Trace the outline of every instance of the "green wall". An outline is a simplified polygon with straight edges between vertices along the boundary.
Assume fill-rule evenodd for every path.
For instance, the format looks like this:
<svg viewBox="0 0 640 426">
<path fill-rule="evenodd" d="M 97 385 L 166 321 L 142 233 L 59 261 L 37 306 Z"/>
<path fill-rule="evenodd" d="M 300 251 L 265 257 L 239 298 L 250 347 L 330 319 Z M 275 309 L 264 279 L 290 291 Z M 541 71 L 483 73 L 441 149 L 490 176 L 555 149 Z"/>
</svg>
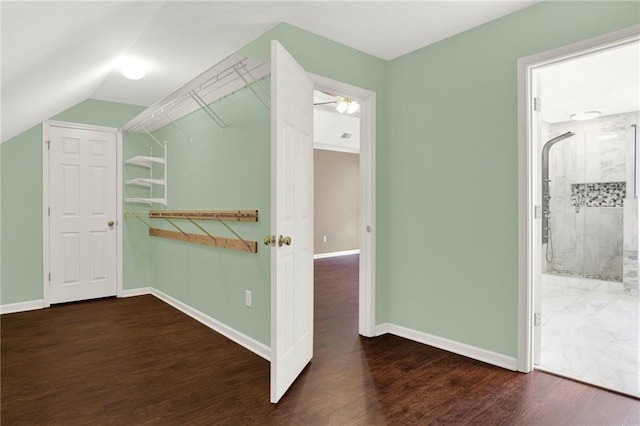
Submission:
<svg viewBox="0 0 640 426">
<path fill-rule="evenodd" d="M 517 353 L 517 114 L 517 59 L 639 23 L 638 2 L 544 2 L 393 60 L 389 65 L 389 102 L 390 148 L 384 165 L 390 173 L 388 197 L 379 197 L 378 202 L 388 204 L 388 321 L 392 323 L 514 357 Z"/>
<path fill-rule="evenodd" d="M 42 262 L 43 245 L 42 232 L 42 127 L 38 125 L 0 145 L 2 152 L 1 178 L 2 190 L 2 242 L 2 256 L 0 260 L 2 264 L 2 286 L 0 290 L 0 304 L 5 304 L 42 299 L 42 279 L 43 275 Z"/>
<path fill-rule="evenodd" d="M 42 126 L 38 125 L 1 144 L 1 186 L 2 202 L 1 225 L 2 231 L 0 244 L 2 244 L 0 304 L 7 304 L 42 299 L 43 254 L 42 221 Z M 90 99 L 75 106 L 51 118 L 56 120 L 115 127 L 119 127 L 142 110 L 142 107 L 113 103 Z M 125 276 L 131 275 L 127 270 L 125 261 Z M 147 276 L 149 276 L 149 265 L 147 261 Z"/>
<path fill-rule="evenodd" d="M 172 124 L 154 133 L 155 138 L 167 142 L 167 185 L 169 210 L 259 210 L 259 222 L 228 222 L 229 226 L 244 239 L 259 242 L 257 253 L 194 244 L 159 238 L 151 238 L 153 287 L 263 343 L 269 344 L 270 324 L 270 251 L 261 244 L 263 236 L 270 233 L 270 114 L 249 90 L 244 90 L 215 103 L 211 106 L 229 127 L 221 130 L 204 111 L 199 110 L 177 121 L 180 129 Z M 198 221 L 211 235 L 232 238 L 237 237 L 217 221 Z M 197 227 L 184 220 L 176 220 L 176 224 L 186 232 L 204 234 Z M 152 220 L 154 227 L 176 231 L 170 224 L 161 220 Z M 253 307 L 245 307 L 245 290 L 252 291 Z M 133 219 L 128 219 L 132 226 L 147 228 Z M 154 155 L 162 155 L 162 150 L 155 144 Z"/>
</svg>

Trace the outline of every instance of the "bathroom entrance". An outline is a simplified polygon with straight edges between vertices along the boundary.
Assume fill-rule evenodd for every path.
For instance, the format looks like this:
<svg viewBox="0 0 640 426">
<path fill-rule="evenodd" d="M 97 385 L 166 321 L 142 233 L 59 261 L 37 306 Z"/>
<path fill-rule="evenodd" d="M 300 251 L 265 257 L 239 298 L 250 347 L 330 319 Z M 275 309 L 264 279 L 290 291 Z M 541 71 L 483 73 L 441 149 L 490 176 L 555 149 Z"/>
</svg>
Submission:
<svg viewBox="0 0 640 426">
<path fill-rule="evenodd" d="M 640 42 L 636 40 L 567 59 L 552 61 L 531 71 L 534 99 L 531 120 L 532 127 L 535 218 L 533 251 L 538 250 L 533 256 L 533 363 L 536 368 L 638 397 L 640 393 L 640 304 L 638 296 L 638 126 L 640 122 Z"/>
</svg>

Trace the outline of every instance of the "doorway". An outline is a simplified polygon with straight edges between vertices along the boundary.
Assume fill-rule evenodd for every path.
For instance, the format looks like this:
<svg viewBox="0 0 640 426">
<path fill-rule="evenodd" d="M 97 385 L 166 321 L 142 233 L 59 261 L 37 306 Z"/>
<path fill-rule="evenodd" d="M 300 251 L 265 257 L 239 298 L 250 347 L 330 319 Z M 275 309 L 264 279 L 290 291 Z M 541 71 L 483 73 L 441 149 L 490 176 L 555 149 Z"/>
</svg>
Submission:
<svg viewBox="0 0 640 426">
<path fill-rule="evenodd" d="M 375 153 L 376 133 L 376 96 L 374 92 L 321 76 L 309 73 L 314 85 L 314 90 L 328 94 L 337 94 L 341 97 L 359 104 L 359 108 L 356 112 L 359 117 L 359 133 L 358 166 L 359 173 L 358 228 L 359 271 L 358 286 L 358 334 L 367 337 L 375 337 L 375 307 L 376 303 L 375 292 L 376 285 L 375 276 L 375 226 L 376 222 L 375 207 L 375 194 L 376 158 Z M 343 138 L 336 144 L 348 152 L 355 152 L 353 135 L 356 131 L 348 131 L 343 133 L 352 133 L 351 137 Z M 337 108 L 337 105 L 329 107 Z"/>
<path fill-rule="evenodd" d="M 343 95 L 331 94 L 315 90 L 314 95 L 314 259 L 359 254 L 359 176 L 360 130 L 359 103 Z"/>
<path fill-rule="evenodd" d="M 316 326 L 316 338 L 314 342 L 314 355 L 321 356 L 328 350 L 325 346 L 332 346 L 330 337 L 342 333 L 342 337 L 335 340 L 341 342 L 357 336 L 358 287 L 360 214 L 359 209 L 360 187 L 359 183 L 360 169 L 360 130 L 359 103 L 341 94 L 333 94 L 314 90 L 314 295 L 314 322 Z"/>
<path fill-rule="evenodd" d="M 527 124 L 521 131 L 528 142 L 524 153 L 521 144 L 520 179 L 526 171 L 526 188 L 521 186 L 521 217 L 526 219 L 526 228 L 521 227 L 521 244 L 526 233 L 526 259 L 520 258 L 520 314 L 519 369 L 526 372 L 534 368 L 635 396 L 640 396 L 640 303 L 638 297 L 638 180 L 637 129 L 640 116 L 640 101 L 637 96 L 640 86 L 640 43 L 637 28 L 616 33 L 521 60 L 519 65 L 521 82 L 520 101 L 526 96 L 526 104 L 521 106 L 521 117 Z"/>
</svg>

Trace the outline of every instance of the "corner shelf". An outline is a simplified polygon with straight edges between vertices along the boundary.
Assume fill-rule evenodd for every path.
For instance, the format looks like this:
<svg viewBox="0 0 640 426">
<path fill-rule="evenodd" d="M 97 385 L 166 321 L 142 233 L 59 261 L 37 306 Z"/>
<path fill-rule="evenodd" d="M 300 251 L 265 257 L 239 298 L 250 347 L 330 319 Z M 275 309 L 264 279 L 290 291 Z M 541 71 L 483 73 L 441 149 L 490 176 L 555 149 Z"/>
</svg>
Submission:
<svg viewBox="0 0 640 426">
<path fill-rule="evenodd" d="M 165 186 L 167 182 L 163 179 L 140 178 L 135 178 L 133 179 L 127 180 L 125 183 L 128 185 L 132 185 L 145 187 L 149 188 L 153 186 L 154 185 L 158 185 Z"/>
<path fill-rule="evenodd" d="M 135 156 L 125 161 L 126 165 L 143 167 L 149 169 L 149 177 L 139 177 L 130 179 L 125 182 L 126 185 L 148 188 L 149 192 L 149 197 L 133 197 L 125 198 L 125 203 L 132 203 L 152 205 L 155 204 L 167 205 L 167 176 L 166 163 L 167 149 L 166 142 L 161 145 L 164 151 L 164 157 L 148 156 Z M 163 176 L 160 178 L 154 177 L 153 170 L 153 165 L 159 165 L 163 167 Z M 160 198 L 154 196 L 154 187 L 161 187 L 164 195 Z"/>
<path fill-rule="evenodd" d="M 134 197 L 130 197 L 132 198 L 127 198 L 126 197 L 125 202 L 129 203 L 144 204 L 150 205 L 155 204 L 161 204 L 166 205 L 166 200 L 163 198 L 152 198 Z"/>
<path fill-rule="evenodd" d="M 139 166 L 143 167 L 150 168 L 155 164 L 160 164 L 164 165 L 166 162 L 165 158 L 160 157 L 142 156 L 136 156 L 126 161 L 125 164 Z"/>
</svg>

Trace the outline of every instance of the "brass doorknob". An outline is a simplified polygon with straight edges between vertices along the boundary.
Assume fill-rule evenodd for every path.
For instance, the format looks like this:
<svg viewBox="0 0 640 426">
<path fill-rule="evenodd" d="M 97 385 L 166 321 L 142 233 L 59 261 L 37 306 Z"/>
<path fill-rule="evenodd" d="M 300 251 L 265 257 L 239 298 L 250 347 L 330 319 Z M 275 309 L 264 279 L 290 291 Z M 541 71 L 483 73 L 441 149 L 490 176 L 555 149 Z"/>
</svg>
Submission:
<svg viewBox="0 0 640 426">
<path fill-rule="evenodd" d="M 264 245 L 271 246 L 275 246 L 276 239 L 275 235 L 272 236 L 268 235 L 264 237 L 263 241 Z"/>
<path fill-rule="evenodd" d="M 280 248 L 281 247 L 284 245 L 290 246 L 292 241 L 291 238 L 292 237 L 284 237 L 281 235 L 280 235 L 278 240 L 278 244 Z"/>
<path fill-rule="evenodd" d="M 115 222 L 113 220 L 109 220 L 108 223 L 107 223 L 110 228 L 114 226 Z"/>
</svg>

